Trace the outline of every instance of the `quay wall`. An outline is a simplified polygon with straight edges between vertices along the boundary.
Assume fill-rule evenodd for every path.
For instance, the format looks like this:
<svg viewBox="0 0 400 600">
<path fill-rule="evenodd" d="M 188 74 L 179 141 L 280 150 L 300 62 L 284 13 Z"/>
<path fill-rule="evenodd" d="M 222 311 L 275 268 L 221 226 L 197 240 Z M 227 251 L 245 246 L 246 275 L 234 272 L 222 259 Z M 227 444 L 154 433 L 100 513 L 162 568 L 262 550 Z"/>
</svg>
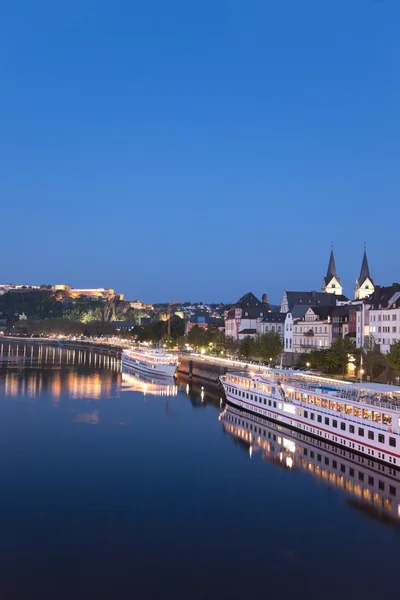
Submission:
<svg viewBox="0 0 400 600">
<path fill-rule="evenodd" d="M 219 384 L 219 377 L 227 372 L 227 366 L 216 363 L 213 363 L 208 360 L 206 361 L 199 358 L 188 356 L 180 356 L 179 360 L 180 364 L 178 369 L 178 373 L 188 376 L 191 379 L 198 379 Z"/>
</svg>

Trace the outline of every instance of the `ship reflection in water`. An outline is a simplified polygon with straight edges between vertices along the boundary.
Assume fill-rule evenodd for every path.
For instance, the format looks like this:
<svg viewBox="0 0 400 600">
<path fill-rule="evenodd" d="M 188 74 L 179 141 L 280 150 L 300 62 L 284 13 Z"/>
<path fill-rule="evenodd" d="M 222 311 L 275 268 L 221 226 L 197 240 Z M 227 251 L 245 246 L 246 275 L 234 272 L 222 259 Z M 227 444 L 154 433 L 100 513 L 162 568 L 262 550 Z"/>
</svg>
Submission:
<svg viewBox="0 0 400 600">
<path fill-rule="evenodd" d="M 178 387 L 174 378 L 170 377 L 157 378 L 148 376 L 142 373 L 136 372 L 132 368 L 129 370 L 122 370 L 122 376 L 121 391 L 127 391 L 140 392 L 145 396 L 149 395 L 156 396 L 177 396 L 178 392 Z"/>
<path fill-rule="evenodd" d="M 379 520 L 400 524 L 400 471 L 378 462 L 297 431 L 245 412 L 227 405 L 219 417 L 225 431 L 229 432 L 234 438 L 243 442 L 248 449 L 250 458 L 259 452 L 262 459 L 285 469 L 297 469 L 305 471 L 322 482 L 338 488 L 347 495 L 350 505 Z"/>
</svg>

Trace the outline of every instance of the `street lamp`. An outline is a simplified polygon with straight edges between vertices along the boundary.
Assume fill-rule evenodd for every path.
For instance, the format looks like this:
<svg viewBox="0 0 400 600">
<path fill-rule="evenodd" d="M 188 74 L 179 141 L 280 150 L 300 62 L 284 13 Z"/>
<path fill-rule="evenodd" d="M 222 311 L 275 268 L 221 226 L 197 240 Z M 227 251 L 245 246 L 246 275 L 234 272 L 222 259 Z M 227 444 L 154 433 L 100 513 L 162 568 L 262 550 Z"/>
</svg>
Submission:
<svg viewBox="0 0 400 600">
<path fill-rule="evenodd" d="M 308 369 L 310 366 L 310 362 L 307 362 L 306 365 Z"/>
</svg>

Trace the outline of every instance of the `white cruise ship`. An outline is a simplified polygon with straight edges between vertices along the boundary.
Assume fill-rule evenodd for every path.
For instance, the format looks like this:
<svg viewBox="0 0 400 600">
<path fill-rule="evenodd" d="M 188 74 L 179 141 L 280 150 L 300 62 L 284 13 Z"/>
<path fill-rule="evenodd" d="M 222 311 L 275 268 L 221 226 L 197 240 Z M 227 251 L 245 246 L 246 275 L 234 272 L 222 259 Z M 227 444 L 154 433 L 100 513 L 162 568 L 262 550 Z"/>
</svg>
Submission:
<svg viewBox="0 0 400 600">
<path fill-rule="evenodd" d="M 133 349 L 129 350 L 123 350 L 121 360 L 122 368 L 126 370 L 132 370 L 153 375 L 157 377 L 173 377 L 179 365 L 178 358 L 174 356 L 158 350 L 144 350 Z"/>
<path fill-rule="evenodd" d="M 352 383 L 284 370 L 271 369 L 262 374 L 243 372 L 229 372 L 220 378 L 223 385 L 228 403 L 288 426 L 294 428 L 376 459 L 390 465 L 400 466 L 400 387 L 370 383 Z"/>
</svg>

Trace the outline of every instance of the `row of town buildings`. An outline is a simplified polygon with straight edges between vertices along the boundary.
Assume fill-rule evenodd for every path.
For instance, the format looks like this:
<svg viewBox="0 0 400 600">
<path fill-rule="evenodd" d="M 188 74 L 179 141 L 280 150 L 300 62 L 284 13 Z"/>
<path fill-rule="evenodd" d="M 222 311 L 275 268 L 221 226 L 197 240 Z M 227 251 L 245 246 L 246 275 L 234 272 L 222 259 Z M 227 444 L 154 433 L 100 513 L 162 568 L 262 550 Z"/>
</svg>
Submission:
<svg viewBox="0 0 400 600">
<path fill-rule="evenodd" d="M 348 336 L 355 339 L 357 347 L 363 347 L 371 340 L 380 347 L 381 352 L 387 353 L 394 343 L 400 341 L 400 283 L 395 283 L 386 287 L 375 285 L 370 273 L 366 251 L 364 251 L 360 274 L 356 281 L 353 300 L 343 295 L 343 290 L 336 268 L 333 250 L 330 255 L 328 267 L 320 292 L 312 291 L 306 292 L 284 291 L 280 307 L 271 307 L 265 294 L 260 301 L 253 293 L 247 293 L 229 310 L 225 311 L 225 335 L 237 341 L 249 336 L 255 337 L 274 330 L 281 336 L 285 353 L 305 353 L 318 349 L 328 349 L 337 338 Z"/>
</svg>

